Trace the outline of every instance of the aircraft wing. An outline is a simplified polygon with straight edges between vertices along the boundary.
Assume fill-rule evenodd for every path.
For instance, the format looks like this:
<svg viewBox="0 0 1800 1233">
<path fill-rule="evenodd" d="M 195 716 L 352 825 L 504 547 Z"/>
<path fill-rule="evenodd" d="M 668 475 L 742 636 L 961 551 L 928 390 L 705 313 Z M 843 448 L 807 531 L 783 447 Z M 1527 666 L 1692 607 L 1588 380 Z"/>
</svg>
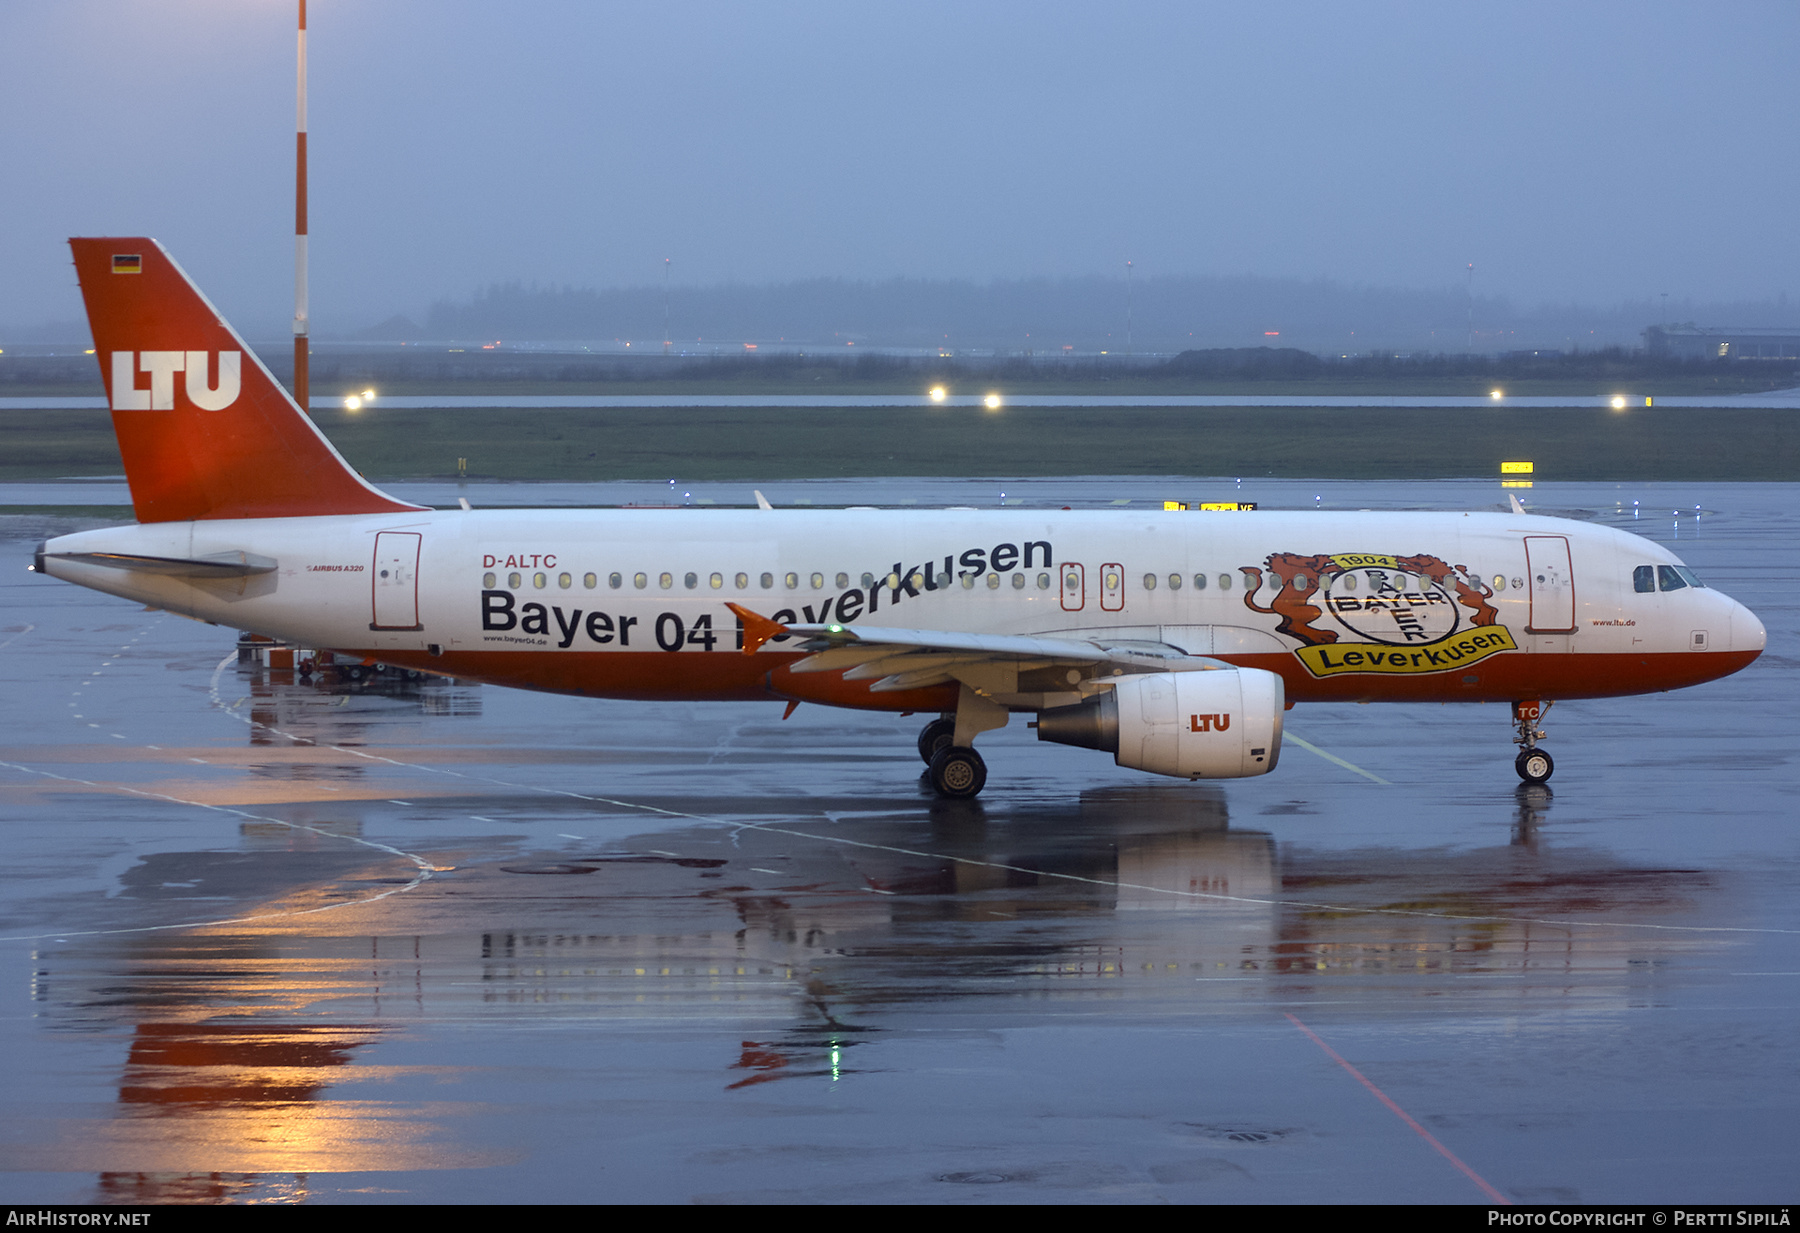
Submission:
<svg viewBox="0 0 1800 1233">
<path fill-rule="evenodd" d="M 795 674 L 842 671 L 845 680 L 874 680 L 871 692 L 906 690 L 990 674 L 996 668 L 1016 682 L 1019 673 L 1061 667 L 1076 669 L 1082 677 L 1148 672 L 1210 671 L 1232 668 L 1231 664 L 1209 657 L 1195 656 L 1167 643 L 1136 640 L 1093 640 L 968 633 L 837 624 L 780 624 L 735 605 L 731 605 L 746 624 L 745 651 L 752 652 L 773 636 L 786 635 L 798 640 L 798 649 L 810 653 L 787 669 Z"/>
</svg>

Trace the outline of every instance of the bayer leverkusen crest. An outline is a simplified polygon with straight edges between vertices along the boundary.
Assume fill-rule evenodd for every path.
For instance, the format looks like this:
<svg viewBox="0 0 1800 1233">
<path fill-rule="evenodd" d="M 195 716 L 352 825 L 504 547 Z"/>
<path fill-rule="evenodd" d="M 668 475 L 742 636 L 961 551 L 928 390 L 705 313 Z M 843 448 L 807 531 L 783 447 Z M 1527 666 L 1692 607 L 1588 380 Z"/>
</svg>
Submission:
<svg viewBox="0 0 1800 1233">
<path fill-rule="evenodd" d="M 1509 631 L 1497 622 L 1498 610 L 1489 602 L 1493 593 L 1471 570 L 1430 555 L 1397 556 L 1365 553 L 1317 554 L 1277 553 L 1267 558 L 1263 568 L 1247 567 L 1243 570 L 1252 585 L 1244 600 L 1251 611 L 1279 617 L 1276 632 L 1300 642 L 1294 653 L 1313 675 L 1321 677 L 1350 673 L 1409 674 L 1450 671 L 1517 647 Z"/>
</svg>

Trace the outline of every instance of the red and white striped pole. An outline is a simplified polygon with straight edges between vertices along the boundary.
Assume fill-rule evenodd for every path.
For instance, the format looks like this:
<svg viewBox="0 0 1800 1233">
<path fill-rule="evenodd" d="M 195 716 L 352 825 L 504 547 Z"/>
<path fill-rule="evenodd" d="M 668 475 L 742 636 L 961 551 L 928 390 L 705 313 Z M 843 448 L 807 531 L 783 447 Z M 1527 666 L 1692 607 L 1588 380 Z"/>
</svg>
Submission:
<svg viewBox="0 0 1800 1233">
<path fill-rule="evenodd" d="M 298 0 L 297 118 L 296 169 L 295 275 L 294 354 L 294 397 L 302 410 L 309 410 L 309 342 L 307 256 L 307 127 L 306 104 L 306 0 Z"/>
</svg>

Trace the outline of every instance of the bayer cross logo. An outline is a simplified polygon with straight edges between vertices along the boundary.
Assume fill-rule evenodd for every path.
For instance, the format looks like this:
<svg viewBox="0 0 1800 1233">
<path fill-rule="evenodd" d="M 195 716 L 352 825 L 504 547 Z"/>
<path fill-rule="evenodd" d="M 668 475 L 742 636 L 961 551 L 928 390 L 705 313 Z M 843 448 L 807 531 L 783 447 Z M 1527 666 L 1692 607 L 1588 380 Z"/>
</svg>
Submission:
<svg viewBox="0 0 1800 1233">
<path fill-rule="evenodd" d="M 1456 631 L 1460 620 L 1456 598 L 1431 578 L 1389 569 L 1363 567 L 1325 577 L 1321 606 L 1354 638 L 1387 645 L 1418 645 L 1440 641 Z"/>
</svg>

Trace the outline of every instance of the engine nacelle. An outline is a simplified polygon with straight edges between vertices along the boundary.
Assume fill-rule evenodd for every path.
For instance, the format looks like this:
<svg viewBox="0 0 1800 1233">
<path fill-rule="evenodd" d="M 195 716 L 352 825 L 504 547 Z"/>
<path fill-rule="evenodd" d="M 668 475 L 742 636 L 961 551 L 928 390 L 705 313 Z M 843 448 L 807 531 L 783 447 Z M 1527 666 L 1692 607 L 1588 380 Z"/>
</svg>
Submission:
<svg viewBox="0 0 1800 1233">
<path fill-rule="evenodd" d="M 1279 757 L 1285 696 L 1282 678 L 1266 670 L 1244 669 L 1137 675 L 1119 678 L 1111 689 L 1076 705 L 1039 712 L 1037 728 L 1038 739 L 1112 752 L 1119 766 L 1184 778 L 1228 778 L 1258 776 L 1274 769 Z"/>
</svg>

